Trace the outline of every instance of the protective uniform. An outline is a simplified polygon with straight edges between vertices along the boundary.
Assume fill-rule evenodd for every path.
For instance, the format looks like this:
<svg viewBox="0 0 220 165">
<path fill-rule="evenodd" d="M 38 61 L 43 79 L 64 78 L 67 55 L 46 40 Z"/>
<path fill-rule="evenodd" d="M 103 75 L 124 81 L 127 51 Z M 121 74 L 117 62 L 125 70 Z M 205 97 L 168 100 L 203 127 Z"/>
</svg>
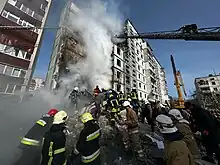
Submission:
<svg viewBox="0 0 220 165">
<path fill-rule="evenodd" d="M 126 114 L 126 119 L 125 124 L 127 125 L 128 129 L 129 137 L 135 151 L 136 152 L 139 159 L 139 160 L 143 160 L 144 156 L 144 154 L 140 143 L 139 134 L 139 127 L 138 118 L 136 114 L 133 109 L 132 109 L 129 101 L 125 101 L 123 104 L 123 105 L 126 109 L 127 113 Z"/>
<path fill-rule="evenodd" d="M 78 100 L 80 96 L 79 88 L 78 87 L 74 87 L 73 91 L 70 93 L 69 98 L 71 101 L 71 103 L 74 104 L 72 105 L 76 107 L 77 110 L 78 108 Z"/>
<path fill-rule="evenodd" d="M 116 125 L 119 131 L 120 136 L 121 134 L 123 144 L 126 151 L 128 150 L 129 146 L 129 136 L 128 131 L 128 127 L 129 126 L 125 125 L 126 118 L 127 120 L 126 115 L 127 113 L 125 109 L 121 111 L 120 110 L 119 116 L 119 120 Z"/>
<path fill-rule="evenodd" d="M 193 157 L 188 148 L 186 144 L 182 139 L 183 137 L 182 135 L 174 125 L 170 117 L 166 116 L 161 114 L 156 117 L 156 120 L 158 124 L 160 132 L 163 134 L 164 140 L 164 147 L 166 164 L 169 165 L 195 165 L 195 163 Z"/>
<path fill-rule="evenodd" d="M 122 105 L 125 100 L 125 96 L 121 91 L 118 95 L 118 100 L 120 105 Z"/>
<path fill-rule="evenodd" d="M 50 111 L 39 120 L 38 120 L 35 124 L 27 133 L 22 139 L 20 143 L 19 148 L 22 149 L 22 155 L 15 163 L 15 165 L 25 165 L 34 164 L 39 165 L 40 161 L 40 157 L 41 153 L 40 149 L 42 142 L 43 138 L 45 134 L 50 128 L 52 124 L 53 120 L 53 116 L 59 111 L 55 109 L 51 109 Z"/>
<path fill-rule="evenodd" d="M 112 126 L 113 125 L 115 124 L 115 119 L 117 116 L 120 110 L 119 107 L 120 109 L 119 103 L 117 99 L 113 94 L 114 93 L 110 93 L 109 96 L 109 98 L 107 102 L 109 109 L 110 107 L 110 111 L 111 117 L 110 118 Z"/>
<path fill-rule="evenodd" d="M 131 96 L 132 103 L 131 101 L 134 111 L 138 114 L 139 103 L 138 100 L 138 95 L 136 91 L 136 89 L 133 89 L 130 96 Z"/>
<path fill-rule="evenodd" d="M 84 127 L 80 134 L 79 139 L 76 145 L 74 152 L 75 155 L 80 154 L 81 154 L 81 164 L 94 165 L 99 165 L 101 164 L 100 159 L 100 151 L 99 138 L 101 134 L 99 125 L 95 122 L 91 114 L 90 113 L 86 113 L 81 116 L 81 120 L 84 124 Z"/>
<path fill-rule="evenodd" d="M 189 123 L 188 121 L 184 119 L 179 110 L 175 109 L 171 109 L 169 112 L 169 115 L 173 116 L 173 118 L 174 118 L 176 122 L 176 126 L 179 131 L 183 134 L 183 139 L 195 159 L 199 159 L 200 157 L 200 155 L 198 147 L 196 143 L 196 141 L 192 132 L 190 128 Z"/>
<path fill-rule="evenodd" d="M 100 88 L 99 90 L 98 84 L 95 89 L 93 91 L 94 96 L 97 96 L 100 92 L 101 94 Z"/>
<path fill-rule="evenodd" d="M 65 154 L 66 150 L 65 148 L 66 140 L 66 136 L 64 132 L 65 128 L 65 123 L 68 118 L 67 113 L 64 111 L 59 111 L 54 117 L 53 124 L 51 127 L 50 131 L 46 133 L 44 137 L 44 141 L 42 149 L 42 156 L 41 165 L 66 165 L 66 158 Z"/>
</svg>

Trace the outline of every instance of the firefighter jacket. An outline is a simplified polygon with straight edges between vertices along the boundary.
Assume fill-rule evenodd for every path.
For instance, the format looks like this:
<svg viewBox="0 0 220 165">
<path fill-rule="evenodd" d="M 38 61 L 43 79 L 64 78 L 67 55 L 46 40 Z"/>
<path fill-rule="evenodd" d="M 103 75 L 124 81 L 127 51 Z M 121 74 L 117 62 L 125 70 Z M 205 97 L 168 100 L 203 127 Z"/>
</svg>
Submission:
<svg viewBox="0 0 220 165">
<path fill-rule="evenodd" d="M 138 100 L 138 97 L 136 92 L 131 92 L 131 99 L 134 100 Z"/>
<path fill-rule="evenodd" d="M 139 124 L 138 123 L 138 118 L 134 110 L 130 108 L 131 109 L 127 111 L 126 116 L 127 120 L 125 122 L 128 127 L 129 134 L 130 133 L 138 133 Z"/>
<path fill-rule="evenodd" d="M 192 132 L 189 125 L 189 122 L 183 119 L 179 121 L 176 124 L 176 126 L 180 132 L 181 133 L 183 134 L 183 140 L 187 145 L 187 146 L 194 157 L 195 158 L 199 158 L 200 156 L 199 150 L 197 146 L 196 141 Z"/>
<path fill-rule="evenodd" d="M 49 132 L 46 133 L 44 137 L 44 141 L 42 149 L 42 158 L 41 165 L 65 165 L 66 163 L 65 151 L 66 136 L 64 132 L 65 126 L 64 124 L 53 124 Z"/>
<path fill-rule="evenodd" d="M 195 163 L 193 157 L 188 148 L 185 142 L 182 140 L 182 136 L 179 132 L 175 132 L 175 133 L 168 134 L 164 136 L 165 140 L 164 139 L 165 149 L 164 147 L 165 155 L 166 165 L 195 165 Z"/>
<path fill-rule="evenodd" d="M 53 121 L 53 117 L 48 117 L 46 116 L 36 122 L 34 126 L 28 131 L 26 135 L 22 138 L 19 148 L 23 149 L 27 148 L 40 147 L 41 143 L 42 140 L 46 132 L 49 131 L 49 130 L 51 126 Z"/>
<path fill-rule="evenodd" d="M 84 163 L 90 163 L 97 159 L 100 155 L 100 151 L 99 138 L 101 134 L 99 125 L 93 120 L 86 122 L 83 129 L 80 134 L 78 142 L 77 141 L 76 147 L 74 153 L 77 154 L 81 153 L 81 161 Z"/>
<path fill-rule="evenodd" d="M 126 100 L 125 95 L 123 93 L 119 93 L 118 96 L 118 100 L 121 102 L 125 100 Z"/>
<path fill-rule="evenodd" d="M 110 94 L 110 96 L 107 102 L 110 108 L 111 108 L 111 112 L 115 113 L 119 111 L 119 103 L 117 99 L 117 98 L 114 97 L 113 94 Z"/>
</svg>

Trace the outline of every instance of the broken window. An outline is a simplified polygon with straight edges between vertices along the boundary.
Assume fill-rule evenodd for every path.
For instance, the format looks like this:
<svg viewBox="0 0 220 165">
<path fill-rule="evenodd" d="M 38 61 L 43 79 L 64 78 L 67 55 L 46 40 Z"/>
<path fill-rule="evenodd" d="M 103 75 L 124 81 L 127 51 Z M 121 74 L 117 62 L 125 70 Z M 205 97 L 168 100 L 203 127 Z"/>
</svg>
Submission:
<svg viewBox="0 0 220 165">
<path fill-rule="evenodd" d="M 118 58 L 117 60 L 117 64 L 120 68 L 121 66 L 121 62 Z"/>
</svg>

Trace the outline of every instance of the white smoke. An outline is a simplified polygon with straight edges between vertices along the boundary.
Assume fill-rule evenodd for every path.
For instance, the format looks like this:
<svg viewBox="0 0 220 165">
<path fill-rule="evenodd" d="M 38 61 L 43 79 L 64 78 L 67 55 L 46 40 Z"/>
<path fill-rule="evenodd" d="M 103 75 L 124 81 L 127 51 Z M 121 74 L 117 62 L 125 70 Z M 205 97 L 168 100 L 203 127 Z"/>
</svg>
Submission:
<svg viewBox="0 0 220 165">
<path fill-rule="evenodd" d="M 64 84 L 77 84 L 76 81 L 78 78 L 83 77 L 87 80 L 92 88 L 98 85 L 103 88 L 107 88 L 112 87 L 110 83 L 112 76 L 112 69 L 111 71 L 112 64 L 112 60 L 111 56 L 113 48 L 112 37 L 113 36 L 121 31 L 122 27 L 122 22 L 120 18 L 117 13 L 117 9 L 115 4 L 111 2 L 111 4 L 103 2 L 99 0 L 95 0 L 89 1 L 86 0 L 87 5 L 83 7 L 79 7 L 80 9 L 79 13 L 69 15 L 67 24 L 69 28 L 80 33 L 85 47 L 84 46 L 86 56 L 85 60 L 79 62 L 75 65 L 69 66 L 71 72 L 75 74 L 73 76 L 63 79 Z M 86 88 L 85 86 L 81 85 L 81 88 Z"/>
</svg>

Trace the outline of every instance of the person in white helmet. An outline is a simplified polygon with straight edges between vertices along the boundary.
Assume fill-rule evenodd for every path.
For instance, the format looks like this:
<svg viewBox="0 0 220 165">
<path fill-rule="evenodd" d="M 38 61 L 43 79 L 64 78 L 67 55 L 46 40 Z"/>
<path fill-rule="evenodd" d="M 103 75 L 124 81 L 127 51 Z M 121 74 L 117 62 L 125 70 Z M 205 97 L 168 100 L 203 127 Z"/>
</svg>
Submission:
<svg viewBox="0 0 220 165">
<path fill-rule="evenodd" d="M 41 165 L 56 165 L 54 164 L 65 165 L 66 163 L 66 158 L 65 154 L 66 150 L 65 148 L 66 140 L 66 136 L 64 131 L 66 127 L 65 125 L 66 121 L 68 118 L 68 116 L 66 112 L 62 110 L 55 114 L 52 126 L 51 125 L 50 131 L 45 134 L 44 139 L 42 150 L 42 156 Z"/>
<path fill-rule="evenodd" d="M 191 152 L 195 160 L 200 158 L 200 155 L 198 147 L 196 143 L 196 141 L 192 132 L 190 128 L 189 123 L 188 121 L 184 119 L 180 111 L 176 109 L 171 109 L 168 113 L 171 118 L 174 122 L 179 131 L 183 134 L 184 138 L 183 139 L 187 145 L 187 146 Z"/>
<path fill-rule="evenodd" d="M 157 124 L 161 133 L 163 134 L 164 139 L 165 153 L 165 157 L 166 165 L 195 165 L 195 163 L 193 157 L 186 144 L 182 139 L 183 139 L 183 136 L 178 130 L 173 123 L 172 119 L 170 117 L 161 114 L 156 117 Z"/>
<path fill-rule="evenodd" d="M 144 161 L 144 153 L 141 146 L 139 136 L 139 127 L 138 118 L 136 112 L 133 110 L 131 105 L 129 101 L 125 101 L 123 104 L 123 106 L 126 110 L 126 119 L 125 124 L 127 125 L 129 137 L 135 152 L 136 152 L 138 160 L 140 161 Z"/>
</svg>

